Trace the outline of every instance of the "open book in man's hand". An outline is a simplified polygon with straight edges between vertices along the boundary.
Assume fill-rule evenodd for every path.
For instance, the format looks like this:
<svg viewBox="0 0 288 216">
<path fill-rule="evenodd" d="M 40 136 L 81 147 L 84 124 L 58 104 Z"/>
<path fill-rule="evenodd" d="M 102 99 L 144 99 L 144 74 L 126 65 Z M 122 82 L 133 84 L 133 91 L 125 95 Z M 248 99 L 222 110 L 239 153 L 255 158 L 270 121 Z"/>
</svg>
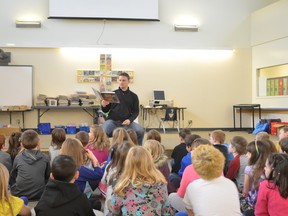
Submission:
<svg viewBox="0 0 288 216">
<path fill-rule="evenodd" d="M 106 91 L 102 92 L 99 91 L 92 87 L 92 89 L 94 92 L 96 96 L 99 100 L 103 100 L 107 101 L 111 103 L 120 103 L 119 99 L 115 92 Z"/>
</svg>

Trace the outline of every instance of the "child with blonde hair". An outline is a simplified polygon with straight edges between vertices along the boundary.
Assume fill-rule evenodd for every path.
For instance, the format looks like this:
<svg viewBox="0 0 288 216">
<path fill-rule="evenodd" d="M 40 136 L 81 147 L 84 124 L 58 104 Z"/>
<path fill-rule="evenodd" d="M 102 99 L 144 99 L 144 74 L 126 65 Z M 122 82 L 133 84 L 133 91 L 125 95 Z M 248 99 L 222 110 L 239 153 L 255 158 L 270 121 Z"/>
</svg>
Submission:
<svg viewBox="0 0 288 216">
<path fill-rule="evenodd" d="M 256 138 L 256 140 L 265 141 L 270 139 L 270 137 L 268 133 L 266 132 L 259 132 L 256 136 L 255 140 Z"/>
<path fill-rule="evenodd" d="M 196 180 L 189 184 L 186 191 L 183 201 L 190 216 L 191 215 L 203 215 L 207 216 L 218 215 L 241 216 L 237 189 L 234 183 L 225 177 L 221 176 L 225 162 L 225 159 L 222 153 L 211 145 L 200 145 L 192 152 L 193 164 L 195 170 L 200 177 L 200 179 Z"/>
<path fill-rule="evenodd" d="M 131 139 L 135 145 L 138 145 L 137 135 L 135 131 L 135 130 L 132 129 L 132 128 L 128 128 L 130 129 L 127 129 L 127 133 L 128 133 Z"/>
<path fill-rule="evenodd" d="M 108 211 L 108 201 L 110 200 L 113 189 L 118 179 L 123 171 L 128 151 L 135 145 L 134 143 L 127 141 L 123 141 L 123 143 L 116 144 L 113 148 L 115 148 L 110 162 L 107 166 L 101 181 L 101 184 L 99 184 L 99 188 L 106 199 L 104 209 L 104 215 L 107 215 Z"/>
<path fill-rule="evenodd" d="M 75 184 L 79 187 L 80 191 L 86 193 L 86 194 L 88 198 L 93 194 L 91 193 L 95 190 L 103 175 L 103 172 L 97 159 L 93 153 L 88 149 L 85 150 L 81 143 L 78 139 L 74 138 L 67 138 L 62 145 L 61 154 L 70 156 L 75 160 L 79 173 L 79 177 L 76 181 L 75 179 Z M 87 165 L 90 161 L 92 166 Z"/>
<path fill-rule="evenodd" d="M 17 197 L 11 195 L 8 189 L 9 173 L 7 169 L 4 165 L 0 163 L 0 195 L 1 199 L 0 204 L 0 215 L 10 216 L 14 216 L 18 215 L 23 216 L 30 216 L 31 214 L 30 209 L 26 206 L 24 205 L 24 201 L 21 199 Z"/>
<path fill-rule="evenodd" d="M 108 205 L 109 211 L 108 215 L 117 215 L 121 214 L 126 215 L 175 215 L 167 200 L 168 195 L 165 177 L 162 174 L 155 166 L 151 154 L 147 150 L 140 146 L 135 146 L 130 149 L 127 155 L 123 172 L 122 173 L 119 178 L 112 194 L 111 200 Z"/>
<path fill-rule="evenodd" d="M 176 209 L 178 211 L 185 211 L 185 207 L 183 201 L 184 196 L 187 188 L 189 184 L 195 180 L 200 178 L 200 177 L 196 172 L 192 163 L 185 168 L 185 169 L 182 176 L 179 188 L 178 188 L 176 193 L 170 193 L 168 199 L 170 202 L 172 207 Z M 202 145 L 212 145 L 209 140 L 208 140 L 204 138 L 198 138 L 194 140 L 191 146 L 192 149 L 194 149 L 199 146 Z"/>
<path fill-rule="evenodd" d="M 8 170 L 9 171 L 11 171 L 12 165 L 12 163 L 10 155 L 6 152 L 2 151 L 2 150 L 5 145 L 5 136 L 1 134 L 0 135 L 0 163 L 4 164 Z"/>
<path fill-rule="evenodd" d="M 226 135 L 223 130 L 215 130 L 210 133 L 212 134 L 209 134 L 209 140 L 213 146 L 221 152 L 225 158 L 225 163 L 223 171 L 225 175 L 227 171 L 229 166 L 229 161 L 228 148 L 224 145 Z"/>
<path fill-rule="evenodd" d="M 119 128 L 114 129 L 112 136 L 112 146 L 111 144 L 112 148 L 116 143 L 123 143 L 121 142 L 126 141 L 133 142 L 130 136 L 126 130 L 122 127 L 117 127 Z"/>
<path fill-rule="evenodd" d="M 122 127 L 117 127 L 119 128 L 114 129 L 112 136 L 112 140 L 110 149 L 109 150 L 109 154 L 108 158 L 106 162 L 102 167 L 104 170 L 109 163 L 111 159 L 113 154 L 114 154 L 114 151 L 117 147 L 117 145 L 123 143 L 125 141 L 127 141 L 133 143 L 132 138 L 131 140 L 130 136 L 126 130 Z"/>
<path fill-rule="evenodd" d="M 91 150 L 97 159 L 100 164 L 102 164 L 107 161 L 108 157 L 109 146 L 110 146 L 109 140 L 104 130 L 101 126 L 97 125 L 93 125 L 90 127 L 89 138 L 89 142 L 85 148 Z"/>
<path fill-rule="evenodd" d="M 143 145 L 144 148 L 149 151 L 152 157 L 154 162 L 154 163 L 158 170 L 162 173 L 166 180 L 168 184 L 167 185 L 168 189 L 168 193 L 175 192 L 176 190 L 173 185 L 170 181 L 169 179 L 170 171 L 172 169 L 170 169 L 168 157 L 164 154 L 164 150 L 162 145 L 161 144 L 161 143 L 156 140 L 149 139 L 151 140 L 146 140 Z"/>
<path fill-rule="evenodd" d="M 153 129 L 152 129 L 148 131 L 146 135 L 146 139 L 148 140 L 149 139 L 156 140 L 161 143 L 161 135 L 157 130 Z"/>
</svg>

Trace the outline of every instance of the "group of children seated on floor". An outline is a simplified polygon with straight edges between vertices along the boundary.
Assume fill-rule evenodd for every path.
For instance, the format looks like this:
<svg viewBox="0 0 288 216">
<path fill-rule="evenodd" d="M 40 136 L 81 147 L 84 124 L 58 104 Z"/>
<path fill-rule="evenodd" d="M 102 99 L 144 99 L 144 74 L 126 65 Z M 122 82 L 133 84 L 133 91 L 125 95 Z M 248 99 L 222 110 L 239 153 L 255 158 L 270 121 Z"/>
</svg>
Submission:
<svg viewBox="0 0 288 216">
<path fill-rule="evenodd" d="M 229 145 L 225 145 L 225 133 L 221 130 L 216 130 L 211 132 L 208 139 L 202 138 L 188 129 L 184 129 L 179 132 L 180 144 L 175 147 L 171 155 L 171 161 L 165 154 L 165 149 L 161 142 L 161 134 L 155 130 L 148 131 L 143 145 L 137 145 L 137 136 L 133 130 L 126 131 L 122 128 L 116 128 L 113 132 L 111 143 L 100 125 L 91 125 L 89 134 L 81 131 L 73 138 L 67 138 L 64 128 L 53 128 L 49 155 L 40 152 L 40 142 L 38 134 L 32 130 L 28 130 L 22 133 L 14 133 L 8 138 L 9 146 L 7 152 L 0 151 L 0 215 L 31 215 L 31 211 L 27 205 L 27 201 L 39 201 L 32 212 L 38 215 L 97 215 L 100 209 L 105 215 L 221 215 L 288 215 L 288 154 L 288 127 L 281 128 L 279 134 L 280 143 L 275 145 L 269 138 L 268 133 L 260 133 L 256 135 L 256 139 L 248 143 L 246 139 L 240 136 L 233 137 Z M 105 199 L 103 207 L 95 193 L 96 188 Z M 0 134 L 0 150 L 5 145 L 5 137 Z"/>
</svg>

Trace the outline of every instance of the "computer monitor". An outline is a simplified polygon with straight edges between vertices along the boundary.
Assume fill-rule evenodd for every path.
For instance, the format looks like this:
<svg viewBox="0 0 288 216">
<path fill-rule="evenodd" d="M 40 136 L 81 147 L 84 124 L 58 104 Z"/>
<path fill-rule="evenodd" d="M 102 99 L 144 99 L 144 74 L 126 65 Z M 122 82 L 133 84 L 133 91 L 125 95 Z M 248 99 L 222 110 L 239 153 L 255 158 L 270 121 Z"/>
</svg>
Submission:
<svg viewBox="0 0 288 216">
<path fill-rule="evenodd" d="M 155 90 L 153 91 L 154 99 L 155 100 L 165 100 L 165 95 L 164 90 Z"/>
</svg>

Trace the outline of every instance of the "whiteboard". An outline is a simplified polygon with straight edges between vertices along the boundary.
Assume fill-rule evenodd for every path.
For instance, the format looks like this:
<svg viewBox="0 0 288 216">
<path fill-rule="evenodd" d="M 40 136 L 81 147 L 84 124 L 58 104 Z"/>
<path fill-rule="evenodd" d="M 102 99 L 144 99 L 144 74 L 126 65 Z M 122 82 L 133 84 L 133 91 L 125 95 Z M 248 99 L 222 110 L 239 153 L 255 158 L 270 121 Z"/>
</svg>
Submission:
<svg viewBox="0 0 288 216">
<path fill-rule="evenodd" d="M 0 66 L 0 107 L 5 106 L 9 106 L 26 105 L 30 109 L 33 104 L 33 66 Z"/>
<path fill-rule="evenodd" d="M 76 0 L 49 0 L 49 18 L 80 18 L 111 19 L 116 19 L 139 20 L 144 20 L 159 21 L 158 8 L 158 0 L 86 0 L 82 1 Z"/>
</svg>

